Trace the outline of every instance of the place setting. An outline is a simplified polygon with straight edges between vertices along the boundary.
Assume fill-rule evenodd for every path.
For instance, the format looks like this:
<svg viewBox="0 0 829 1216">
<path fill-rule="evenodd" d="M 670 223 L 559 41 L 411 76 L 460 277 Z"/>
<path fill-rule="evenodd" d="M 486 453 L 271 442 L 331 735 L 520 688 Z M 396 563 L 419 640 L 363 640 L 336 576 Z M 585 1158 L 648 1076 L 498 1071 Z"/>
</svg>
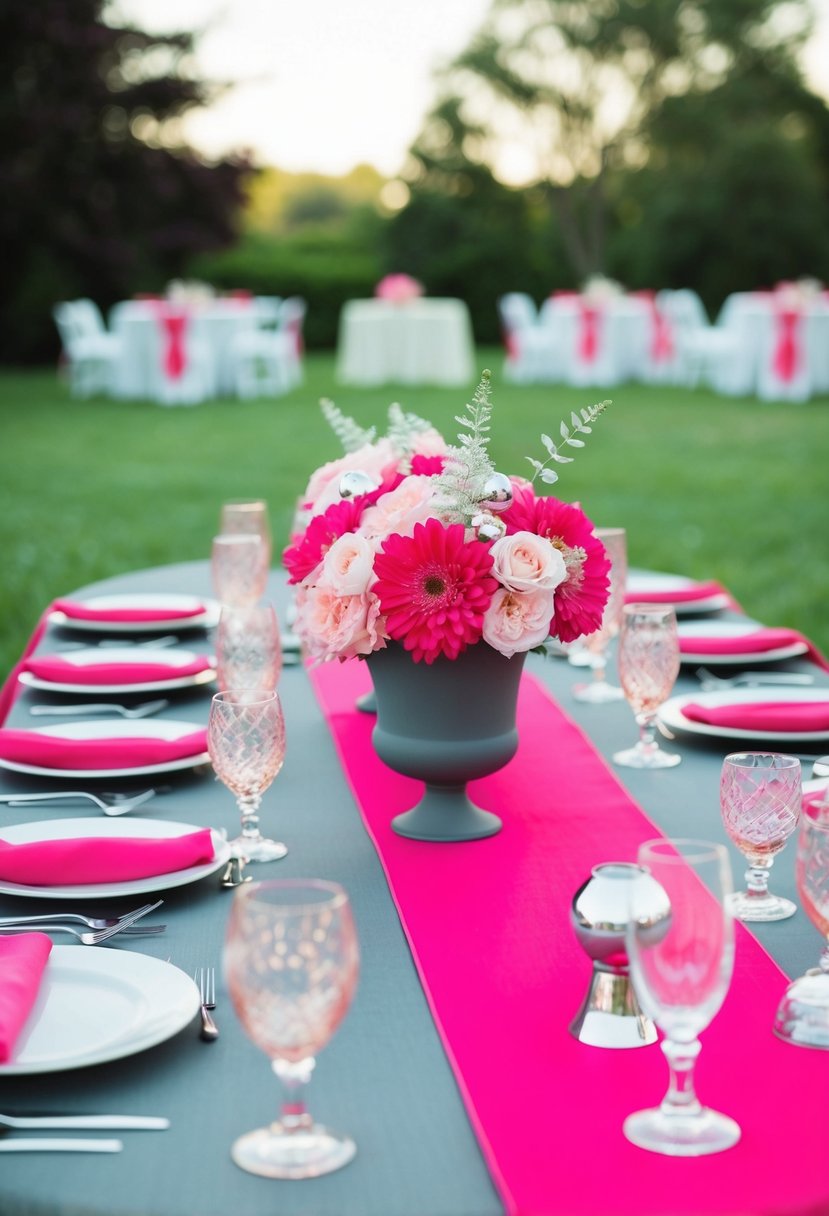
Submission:
<svg viewBox="0 0 829 1216">
<path fill-rule="evenodd" d="M 631 569 L 627 574 L 625 600 L 629 603 L 651 603 L 673 607 L 678 616 L 714 613 L 730 608 L 734 609 L 736 604 L 728 590 L 715 580 L 697 580 L 681 575 Z"/>
</svg>

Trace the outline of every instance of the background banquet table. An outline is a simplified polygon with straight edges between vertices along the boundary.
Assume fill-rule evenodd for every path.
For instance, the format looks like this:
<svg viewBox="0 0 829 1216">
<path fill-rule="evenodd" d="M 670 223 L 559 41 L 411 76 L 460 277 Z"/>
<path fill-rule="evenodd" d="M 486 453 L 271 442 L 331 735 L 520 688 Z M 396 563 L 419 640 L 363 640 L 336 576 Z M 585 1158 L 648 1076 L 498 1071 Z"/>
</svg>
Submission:
<svg viewBox="0 0 829 1216">
<path fill-rule="evenodd" d="M 348 301 L 342 310 L 338 337 L 337 376 L 344 383 L 366 386 L 390 383 L 413 384 L 466 385 L 474 376 L 474 351 L 471 325 L 467 306 L 458 299 L 421 298 L 398 303 L 377 299 Z"/>
<path fill-rule="evenodd" d="M 322 1120 L 353 1134 L 359 1155 L 346 1170 L 309 1183 L 274 1183 L 243 1173 L 232 1164 L 228 1149 L 238 1135 L 273 1118 L 279 1097 L 265 1058 L 245 1038 L 221 983 L 217 1015 L 222 1037 L 212 1046 L 199 1041 L 196 1022 L 168 1041 L 135 1056 L 77 1071 L 0 1079 L 0 1111 L 112 1111 L 167 1115 L 173 1124 L 165 1133 L 124 1133 L 125 1151 L 114 1157 L 9 1155 L 0 1177 L 0 1212 L 8 1216 L 222 1216 L 272 1216 L 272 1212 L 340 1216 L 496 1216 L 505 1210 L 489 1175 L 427 1003 L 377 855 L 358 814 L 306 674 L 301 667 L 286 667 L 281 684 L 288 734 L 287 763 L 263 802 L 263 827 L 289 844 L 287 859 L 256 871 L 256 876 L 320 876 L 343 882 L 353 899 L 362 955 L 361 979 L 354 1004 L 331 1044 L 321 1055 L 310 1093 L 311 1110 Z M 723 838 L 717 795 L 723 746 L 681 744 L 683 764 L 671 772 L 618 774 L 660 832 Z M 200 965 L 219 963 L 231 896 L 213 876 L 166 894 L 162 914 L 169 928 L 161 938 L 114 939 L 108 950 L 137 950 L 171 962 L 190 974 Z M 583 706 L 568 693 L 581 674 L 564 662 L 530 657 L 528 669 L 546 685 L 605 757 L 635 736 L 633 717 L 625 705 Z M 206 772 L 171 774 L 166 791 L 139 813 L 234 831 L 238 816 L 230 794 Z M 789 921 L 757 927 L 755 935 L 789 975 L 797 975 L 815 963 L 821 942 L 801 910 Z M 88 593 L 166 591 L 209 595 L 208 564 L 199 562 L 132 574 L 84 589 Z M 165 716 L 205 722 L 209 698 L 205 691 L 177 693 Z M 774 890 L 795 897 L 792 842 L 774 867 Z M 0 824 L 79 813 L 78 809 L 29 811 L 1 806 Z M 29 705 L 55 696 L 26 690 L 16 703 L 8 725 L 30 725 Z M 558 1007 L 550 993 L 549 1034 L 564 1035 L 576 1009 Z M 49 902 L 0 897 L 2 914 L 48 910 Z M 595 1216 L 614 1212 L 613 1193 L 587 1177 L 583 1186 L 595 1189 Z M 42 779 L 2 773 L 0 791 L 44 788 Z M 585 1048 L 589 1079 L 601 1102 L 601 1049 Z M 509 1044 L 493 1043 L 493 1064 L 504 1071 L 504 1100 L 509 1100 Z M 287 599 L 283 577 L 274 573 L 268 594 L 283 609 Z M 569 923 L 549 925 L 550 935 L 573 935 Z M 676 691 L 691 691 L 696 682 L 683 673 Z M 51 649 L 61 638 L 53 629 L 39 649 Z M 550 757 L 550 783 L 566 757 Z M 735 877 L 745 866 L 733 853 Z M 721 1212 L 715 1193 L 707 1210 Z M 550 1102 L 567 1101 L 566 1094 L 550 1094 Z M 585 990 L 590 966 L 584 957 Z"/>
</svg>

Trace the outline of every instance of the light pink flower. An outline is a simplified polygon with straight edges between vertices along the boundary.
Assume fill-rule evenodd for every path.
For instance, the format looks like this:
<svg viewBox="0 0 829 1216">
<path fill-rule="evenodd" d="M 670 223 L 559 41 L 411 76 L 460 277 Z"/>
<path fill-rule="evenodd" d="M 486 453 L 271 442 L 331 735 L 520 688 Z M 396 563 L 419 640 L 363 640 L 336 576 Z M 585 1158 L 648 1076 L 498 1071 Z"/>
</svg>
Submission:
<svg viewBox="0 0 829 1216">
<path fill-rule="evenodd" d="M 539 536 L 529 531 L 520 531 L 496 540 L 490 550 L 493 560 L 493 574 L 503 586 L 512 591 L 552 591 L 564 581 L 567 575 L 565 563 L 561 554 L 547 538 Z"/>
<path fill-rule="evenodd" d="M 326 582 L 336 593 L 344 596 L 361 595 L 366 592 L 373 577 L 373 565 L 375 550 L 366 538 L 358 533 L 350 532 L 341 536 L 331 546 L 325 554 L 322 565 L 322 581 Z"/>
<path fill-rule="evenodd" d="M 381 496 L 375 505 L 366 509 L 360 521 L 360 532 L 369 538 L 378 537 L 384 538 L 392 534 L 411 536 L 417 523 L 423 523 L 434 514 L 434 501 L 435 483 L 431 477 L 420 475 L 409 475 L 395 489 Z"/>
<path fill-rule="evenodd" d="M 516 592 L 500 587 L 495 593 L 483 619 L 483 640 L 506 657 L 527 651 L 543 642 L 549 635 L 551 622 L 554 612 L 554 590 L 543 590 Z"/>
<path fill-rule="evenodd" d="M 444 455 L 447 449 L 446 441 L 439 431 L 432 426 L 428 430 L 417 432 L 412 439 L 412 455 L 428 456 L 437 456 Z"/>
<path fill-rule="evenodd" d="M 343 660 L 369 654 L 386 646 L 385 622 L 380 614 L 379 600 L 372 592 L 347 596 L 340 595 L 332 587 L 322 583 L 313 588 L 304 588 L 297 594 L 297 614 L 295 626 L 312 658 L 323 660 L 336 658 Z"/>
<path fill-rule="evenodd" d="M 309 504 L 312 514 L 320 514 L 331 504 L 339 500 L 339 482 L 344 472 L 362 470 L 380 484 L 385 469 L 396 461 L 391 442 L 384 438 L 364 446 L 320 467 L 313 474 L 302 498 L 303 504 Z"/>
</svg>

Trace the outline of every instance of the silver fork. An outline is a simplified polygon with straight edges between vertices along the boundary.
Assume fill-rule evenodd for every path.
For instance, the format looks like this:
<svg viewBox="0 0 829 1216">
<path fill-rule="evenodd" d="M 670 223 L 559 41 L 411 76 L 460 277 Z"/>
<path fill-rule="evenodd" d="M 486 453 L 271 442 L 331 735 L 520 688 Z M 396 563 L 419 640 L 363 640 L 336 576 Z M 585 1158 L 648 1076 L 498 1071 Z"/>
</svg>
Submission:
<svg viewBox="0 0 829 1216">
<path fill-rule="evenodd" d="M 105 639 L 92 643 L 85 641 L 63 642 L 57 648 L 62 651 L 97 648 L 120 648 L 129 649 L 135 646 L 149 649 L 173 647 L 181 643 L 179 637 L 174 635 L 165 635 L 158 638 L 141 641 L 134 641 L 125 637 L 124 639 Z"/>
<path fill-rule="evenodd" d="M 128 719 L 138 719 L 153 715 L 170 705 L 168 699 L 158 699 L 130 707 L 115 703 L 97 703 L 62 705 L 51 705 L 37 704 L 30 707 L 29 712 L 32 716 L 55 715 L 83 715 L 112 712 L 120 715 Z"/>
<path fill-rule="evenodd" d="M 101 918 L 89 917 L 76 912 L 66 912 L 47 914 L 23 915 L 19 917 L 0 917 L 0 928 L 12 926 L 35 926 L 46 923 L 68 922 L 82 924 L 91 929 L 106 929 L 125 924 L 129 930 L 137 921 L 160 907 L 164 901 L 159 900 L 153 903 L 144 905 L 130 912 L 117 917 Z M 135 932 L 159 932 L 167 926 L 148 926 L 135 930 Z"/>
<path fill-rule="evenodd" d="M 106 801 L 95 794 L 87 791 L 63 791 L 15 794 L 0 794 L 0 803 L 5 803 L 11 806 L 21 806 L 29 803 L 86 799 L 91 801 L 101 809 L 106 816 L 117 816 L 125 814 L 150 800 L 158 792 L 154 788 L 129 797 L 120 798 L 116 797 L 110 801 Z"/>
<path fill-rule="evenodd" d="M 809 685 L 814 682 L 814 677 L 808 673 L 786 672 L 745 672 L 732 677 L 719 677 L 702 666 L 695 673 L 700 680 L 703 690 L 708 691 L 726 690 L 737 687 L 750 687 L 762 685 L 778 685 L 782 686 Z"/>
<path fill-rule="evenodd" d="M 200 994 L 201 1038 L 205 1041 L 212 1042 L 218 1038 L 219 1032 L 210 1012 L 216 1008 L 215 991 L 215 968 L 211 966 L 206 968 L 199 968 L 194 978 L 198 985 Z"/>
<path fill-rule="evenodd" d="M 79 940 L 82 944 L 90 946 L 99 945 L 120 933 L 125 932 L 132 920 L 126 923 L 123 921 L 115 926 L 100 930 L 81 931 L 67 925 L 55 923 L 41 924 L 39 927 L 42 932 L 63 932 L 71 934 Z M 0 934 L 9 935 L 27 931 L 24 926 L 0 928 Z"/>
</svg>

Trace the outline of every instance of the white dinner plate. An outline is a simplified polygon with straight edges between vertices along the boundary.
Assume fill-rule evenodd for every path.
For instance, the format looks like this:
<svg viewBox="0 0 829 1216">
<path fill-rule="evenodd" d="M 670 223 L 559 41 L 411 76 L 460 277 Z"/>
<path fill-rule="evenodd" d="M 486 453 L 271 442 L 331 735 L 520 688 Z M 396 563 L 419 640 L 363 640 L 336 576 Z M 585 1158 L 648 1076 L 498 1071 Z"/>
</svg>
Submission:
<svg viewBox="0 0 829 1216">
<path fill-rule="evenodd" d="M 220 833 L 211 829 L 215 856 L 212 861 L 169 873 L 137 879 L 106 883 L 59 886 L 38 886 L 0 881 L 0 894 L 51 899 L 79 899 L 128 898 L 188 885 L 210 875 L 226 864 L 230 856 L 230 845 Z M 86 818 L 42 820 L 0 827 L 0 839 L 15 844 L 46 840 L 86 838 L 91 837 L 112 839 L 138 837 L 161 839 L 175 837 L 199 830 L 196 825 L 166 820 L 151 820 L 131 816 L 121 819 Z"/>
<path fill-rule="evenodd" d="M 128 594 L 91 596 L 82 601 L 87 608 L 99 610 L 148 609 L 159 611 L 159 618 L 151 621 L 97 621 L 83 620 L 68 616 L 61 610 L 52 610 L 48 619 L 50 624 L 85 632 L 108 633 L 149 633 L 169 630 L 175 632 L 196 628 L 204 629 L 213 627 L 219 622 L 220 604 L 216 600 L 184 595 L 148 593 L 142 594 Z M 164 611 L 188 611 L 201 605 L 204 610 L 193 616 L 181 617 L 163 617 Z"/>
<path fill-rule="evenodd" d="M 173 740 L 204 728 L 197 723 L 162 719 L 105 720 L 101 719 L 32 728 L 30 733 L 80 740 L 147 737 Z M 157 764 L 115 769 L 60 769 L 27 764 L 0 758 L 0 768 L 29 774 L 80 780 L 87 778 L 114 778 L 138 776 L 193 768 L 209 762 L 209 752 L 204 752 Z"/>
<path fill-rule="evenodd" d="M 53 946 L 34 1007 L 15 1047 L 13 1060 L 0 1065 L 0 1077 L 62 1071 L 112 1061 L 146 1050 L 175 1035 L 192 1021 L 199 1009 L 199 993 L 194 981 L 177 967 L 156 958 L 133 951 L 99 947 Z"/>
<path fill-rule="evenodd" d="M 673 591 L 686 591 L 698 585 L 698 581 L 684 576 L 642 571 L 630 571 L 627 577 L 625 591 L 627 602 L 633 602 L 637 594 L 656 593 L 669 594 Z M 730 602 L 728 595 L 723 592 L 687 601 L 680 601 L 673 604 L 677 616 L 692 615 L 702 612 L 712 612 L 721 610 L 729 606 Z"/>
<path fill-rule="evenodd" d="M 159 680 L 138 683 L 102 684 L 79 681 L 53 682 L 27 672 L 20 673 L 19 680 L 22 684 L 39 690 L 77 694 L 136 693 L 164 691 L 198 686 L 212 681 L 217 673 L 214 666 L 194 674 L 176 676 L 172 670 L 169 676 Z M 110 664 L 143 666 L 149 664 L 163 664 L 173 669 L 189 665 L 200 657 L 197 653 L 181 649 L 157 649 L 141 646 L 103 650 L 94 647 L 60 655 L 67 663 L 80 668 Z"/>
<path fill-rule="evenodd" d="M 679 653 L 682 664 L 721 665 L 732 666 L 774 662 L 800 656 L 808 652 L 808 644 L 804 641 L 800 641 L 769 650 L 743 652 L 738 654 L 720 654 L 694 653 L 686 650 Z M 726 640 L 744 636 L 758 630 L 761 626 L 753 622 L 735 621 L 700 621 L 692 623 L 685 622 L 678 625 L 680 640 L 684 637 L 704 638 Z"/>
<path fill-rule="evenodd" d="M 829 699 L 829 689 L 770 687 L 735 689 L 716 692 L 677 696 L 670 699 L 659 710 L 658 716 L 662 723 L 673 732 L 728 739 L 777 741 L 790 744 L 795 741 L 810 742 L 829 742 L 829 730 L 813 732 L 796 730 L 790 731 L 763 731 L 725 726 L 716 726 L 691 720 L 682 714 L 682 705 L 694 703 L 710 708 L 728 705 L 791 701 L 795 703 L 808 701 L 825 702 Z"/>
</svg>

